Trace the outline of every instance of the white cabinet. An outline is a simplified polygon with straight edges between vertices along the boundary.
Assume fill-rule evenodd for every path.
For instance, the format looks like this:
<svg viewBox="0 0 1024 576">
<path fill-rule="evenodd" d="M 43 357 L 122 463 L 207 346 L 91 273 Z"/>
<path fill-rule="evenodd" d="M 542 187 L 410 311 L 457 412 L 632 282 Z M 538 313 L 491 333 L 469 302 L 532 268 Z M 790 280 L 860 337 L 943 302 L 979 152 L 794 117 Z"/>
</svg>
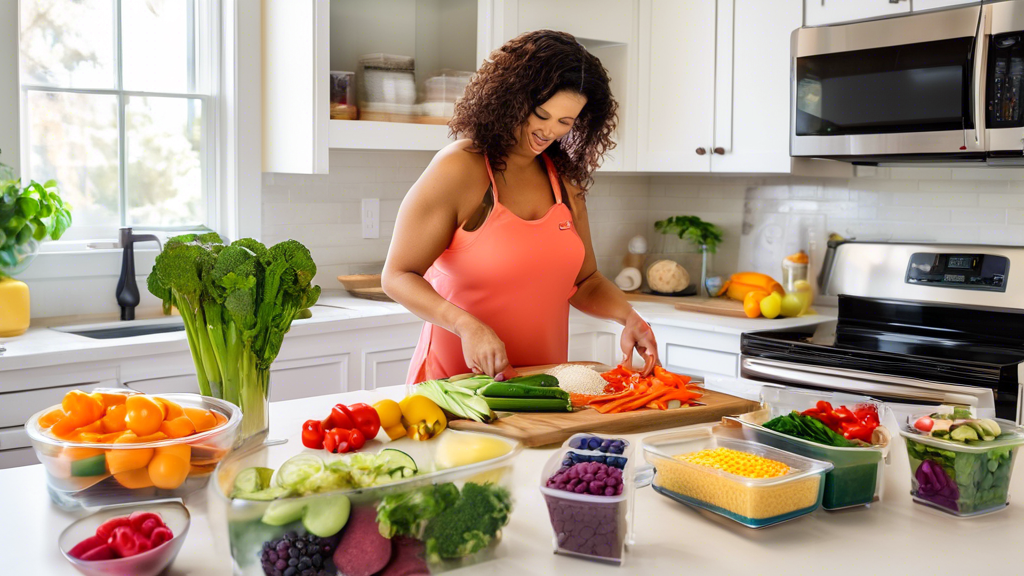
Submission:
<svg viewBox="0 0 1024 576">
<path fill-rule="evenodd" d="M 978 5 L 982 4 L 981 0 L 911 0 L 911 7 L 913 12 L 928 10 L 938 9 L 957 6 Z"/>
<path fill-rule="evenodd" d="M 804 0 L 805 7 L 804 24 L 808 26 L 816 26 L 868 19 L 892 16 L 909 13 L 911 9 L 911 0 L 900 0 L 896 2 L 889 0 Z M 920 3 L 915 0 L 915 4 Z"/>
<path fill-rule="evenodd" d="M 384 53 L 414 57 L 417 86 L 422 90 L 426 79 L 443 69 L 475 71 L 490 49 L 494 0 L 288 0 L 262 0 L 263 81 L 263 172 L 325 174 L 329 172 L 328 154 L 329 148 L 416 150 L 438 150 L 450 142 L 447 126 L 404 109 L 401 114 L 379 111 L 377 120 L 332 120 L 330 116 L 330 71 L 357 72 L 358 59 L 363 54 Z"/>
<path fill-rule="evenodd" d="M 569 323 L 569 340 L 568 361 L 594 361 L 610 366 L 616 366 L 622 359 L 619 343 L 623 327 L 616 322 L 600 320 L 573 311 Z"/>
<path fill-rule="evenodd" d="M 705 330 L 661 324 L 654 320 L 651 325 L 658 343 L 661 362 L 667 369 L 690 375 L 704 376 L 715 375 L 734 377 L 739 376 L 740 334 L 715 332 L 712 325 Z"/>
<path fill-rule="evenodd" d="M 640 29 L 638 147 L 637 169 L 641 171 L 672 172 L 706 172 L 710 170 L 710 157 L 714 126 L 715 82 L 715 43 L 716 5 L 715 1 L 678 2 L 671 0 L 641 0 L 639 10 Z"/>
<path fill-rule="evenodd" d="M 679 3 L 668 0 L 643 0 L 640 4 L 639 115 L 638 170 L 656 172 L 722 172 L 789 173 L 792 167 L 788 152 L 789 120 L 787 113 L 789 99 L 790 33 L 801 25 L 802 0 L 785 0 L 769 3 L 752 0 L 722 0 Z"/>
</svg>

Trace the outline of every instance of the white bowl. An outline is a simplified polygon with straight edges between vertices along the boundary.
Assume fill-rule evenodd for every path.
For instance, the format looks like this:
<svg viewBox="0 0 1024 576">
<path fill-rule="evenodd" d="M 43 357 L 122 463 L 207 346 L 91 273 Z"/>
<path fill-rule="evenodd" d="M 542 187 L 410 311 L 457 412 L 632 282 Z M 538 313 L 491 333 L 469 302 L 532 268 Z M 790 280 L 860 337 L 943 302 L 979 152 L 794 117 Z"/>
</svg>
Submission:
<svg viewBox="0 0 1024 576">
<path fill-rule="evenodd" d="M 178 554 L 188 532 L 191 518 L 187 508 L 177 500 L 108 507 L 78 520 L 67 527 L 58 538 L 58 545 L 65 558 L 80 572 L 88 576 L 156 576 L 169 566 Z M 95 535 L 96 529 L 104 522 L 115 517 L 126 516 L 137 511 L 144 511 L 158 513 L 173 534 L 173 539 L 153 549 L 131 557 L 107 560 L 87 561 L 70 556 L 69 551 L 82 540 Z"/>
</svg>

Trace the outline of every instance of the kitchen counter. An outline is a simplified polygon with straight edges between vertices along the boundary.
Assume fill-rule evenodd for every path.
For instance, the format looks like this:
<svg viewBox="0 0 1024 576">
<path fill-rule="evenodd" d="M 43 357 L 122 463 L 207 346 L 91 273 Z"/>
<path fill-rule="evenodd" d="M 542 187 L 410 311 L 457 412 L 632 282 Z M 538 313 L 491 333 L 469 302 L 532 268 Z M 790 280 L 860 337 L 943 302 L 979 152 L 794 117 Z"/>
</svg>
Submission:
<svg viewBox="0 0 1024 576">
<path fill-rule="evenodd" d="M 870 506 L 831 512 L 819 510 L 810 515 L 761 530 L 750 530 L 724 518 L 700 512 L 673 502 L 644 487 L 636 492 L 636 544 L 630 547 L 622 568 L 552 554 L 551 533 L 546 507 L 538 489 L 540 469 L 552 450 L 526 449 L 516 459 L 514 469 L 515 510 L 492 561 L 453 572 L 457 574 L 569 574 L 612 575 L 693 573 L 698 574 L 727 574 L 746 573 L 787 575 L 809 572 L 837 574 L 908 574 L 941 567 L 944 572 L 1008 574 L 1018 562 L 1024 545 L 1024 506 L 1018 501 L 998 513 L 971 519 L 958 519 L 912 502 L 909 492 L 910 477 L 905 446 L 897 436 L 885 474 L 882 500 Z M 72 520 L 85 514 L 60 511 L 49 502 L 41 465 L 0 471 L 0 504 L 5 520 L 0 536 L 6 550 L 4 574 L 75 574 L 56 547 L 56 537 Z M 177 560 L 167 575 L 226 575 L 232 570 L 227 552 L 216 548 L 206 516 L 206 494 L 202 491 L 185 500 L 193 516 L 192 528 Z M 271 432 L 297 430 L 309 414 L 318 413 L 337 402 L 373 402 L 385 396 L 401 396 L 404 387 L 309 398 L 271 404 Z M 1012 478 L 1011 493 L 1024 494 L 1024 471 L 1018 469 Z M 629 440 L 637 441 L 646 435 L 630 435 Z"/>
<path fill-rule="evenodd" d="M 817 324 L 835 319 L 838 309 L 834 307 L 817 306 L 813 308 L 816 313 L 798 317 L 769 319 L 765 318 L 741 318 L 678 310 L 671 305 L 651 302 L 630 302 L 640 315 L 651 324 L 657 324 L 737 335 L 758 330 L 783 329 Z"/>
<path fill-rule="evenodd" d="M 84 323 L 65 318 L 33 321 L 33 326 L 22 336 L 0 340 L 6 350 L 0 356 L 0 371 L 33 368 L 43 366 L 188 351 L 188 345 L 184 331 L 114 339 L 96 339 L 51 329 L 56 326 L 64 326 Z M 344 330 L 351 330 L 417 321 L 416 317 L 400 305 L 392 302 L 379 302 L 351 297 L 343 290 L 323 291 L 317 304 L 312 309 L 312 318 L 293 321 L 289 335 L 309 335 Z M 116 316 L 99 318 L 88 318 L 89 323 L 117 322 Z M 146 324 L 173 321 L 165 316 L 141 321 Z"/>
</svg>

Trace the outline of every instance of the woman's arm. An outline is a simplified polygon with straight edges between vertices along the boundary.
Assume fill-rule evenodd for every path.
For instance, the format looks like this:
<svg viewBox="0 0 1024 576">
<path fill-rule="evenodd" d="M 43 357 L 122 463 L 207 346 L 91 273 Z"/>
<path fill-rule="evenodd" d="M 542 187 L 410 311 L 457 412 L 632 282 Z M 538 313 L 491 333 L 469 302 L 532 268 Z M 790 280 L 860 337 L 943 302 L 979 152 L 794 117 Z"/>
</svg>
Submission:
<svg viewBox="0 0 1024 576">
<path fill-rule="evenodd" d="M 495 376 L 508 366 L 504 345 L 491 329 L 469 313 L 442 298 L 422 276 L 449 245 L 460 221 L 460 201 L 473 209 L 480 201 L 468 198 L 465 191 L 481 188 L 481 171 L 485 182 L 487 177 L 479 156 L 464 150 L 464 142 L 455 142 L 439 152 L 407 194 L 401 205 L 381 280 L 384 293 L 424 320 L 460 336 L 467 366 L 472 370 Z"/>
<path fill-rule="evenodd" d="M 591 239 L 586 203 L 575 187 L 567 185 L 567 193 L 573 213 L 576 229 L 585 247 L 585 258 L 576 283 L 577 291 L 569 301 L 573 306 L 588 315 L 616 321 L 625 326 L 619 343 L 624 355 L 623 362 L 630 364 L 633 350 L 637 350 L 645 360 L 643 374 L 648 375 L 658 363 L 658 353 L 657 344 L 652 330 L 627 301 L 624 293 L 598 271 Z"/>
</svg>

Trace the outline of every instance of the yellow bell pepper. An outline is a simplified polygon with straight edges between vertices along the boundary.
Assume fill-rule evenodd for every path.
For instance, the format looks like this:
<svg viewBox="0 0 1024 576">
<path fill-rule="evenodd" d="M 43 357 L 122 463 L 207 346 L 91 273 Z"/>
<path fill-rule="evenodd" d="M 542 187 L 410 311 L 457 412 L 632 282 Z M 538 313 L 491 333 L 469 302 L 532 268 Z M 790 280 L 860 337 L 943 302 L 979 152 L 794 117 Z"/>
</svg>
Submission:
<svg viewBox="0 0 1024 576">
<path fill-rule="evenodd" d="M 437 435 L 445 429 L 447 422 L 443 412 L 439 406 L 427 397 L 419 395 L 413 395 L 405 398 L 399 404 L 403 416 L 402 423 L 406 429 L 407 436 L 415 440 L 427 440 Z"/>
<path fill-rule="evenodd" d="M 406 435 L 406 429 L 402 424 L 402 411 L 398 403 L 390 399 L 386 399 L 378 402 L 373 405 L 374 409 L 377 411 L 381 427 L 392 441 L 393 441 Z"/>
</svg>

